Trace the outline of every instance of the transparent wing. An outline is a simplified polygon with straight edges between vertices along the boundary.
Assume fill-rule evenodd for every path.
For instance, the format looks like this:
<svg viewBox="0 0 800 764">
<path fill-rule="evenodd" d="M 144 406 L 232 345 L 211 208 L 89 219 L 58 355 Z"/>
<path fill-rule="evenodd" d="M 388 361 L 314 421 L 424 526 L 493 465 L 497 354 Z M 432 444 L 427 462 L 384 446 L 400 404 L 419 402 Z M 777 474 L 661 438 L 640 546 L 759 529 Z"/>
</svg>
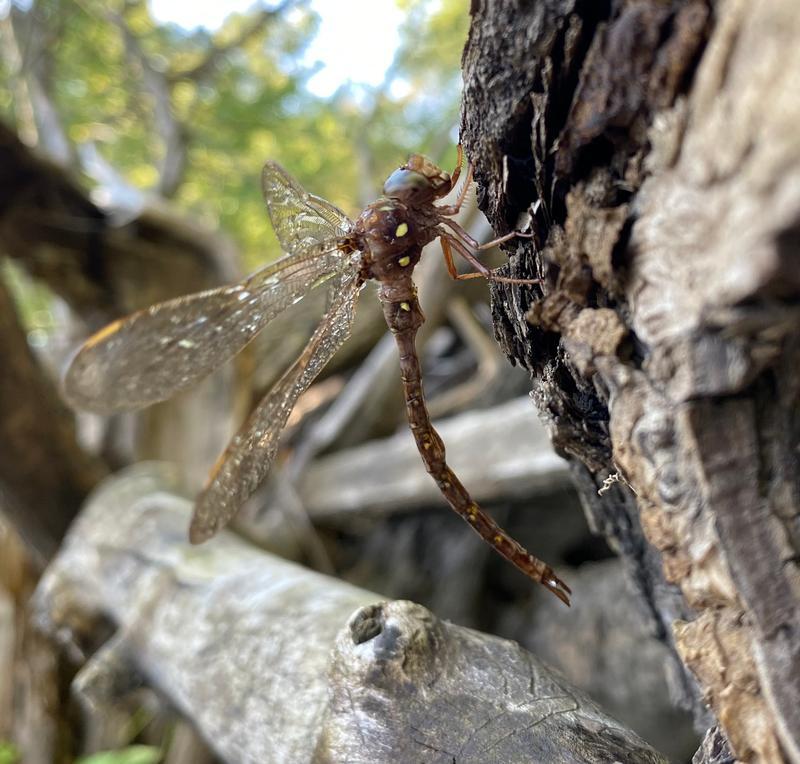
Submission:
<svg viewBox="0 0 800 764">
<path fill-rule="evenodd" d="M 197 499 L 190 529 L 190 537 L 193 543 L 199 543 L 211 537 L 229 521 L 263 481 L 268 473 L 278 448 L 279 437 L 297 400 L 350 335 L 361 282 L 356 274 L 346 274 L 332 292 L 335 298 L 301 355 L 259 404 L 248 420 L 223 453 L 204 490 Z"/>
<path fill-rule="evenodd" d="M 285 257 L 262 269 L 238 284 L 198 293 L 157 304 L 111 324 L 91 337 L 77 353 L 66 373 L 63 385 L 64 396 L 73 407 L 103 413 L 142 407 L 163 400 L 194 384 L 239 352 L 273 318 L 315 286 L 343 273 L 355 279 L 357 264 L 352 254 L 346 254 L 336 248 L 336 242 L 327 240 L 299 254 Z"/>
<path fill-rule="evenodd" d="M 292 254 L 304 251 L 307 247 L 316 245 L 325 240 L 346 235 L 351 229 L 353 224 L 343 211 L 321 198 L 309 193 L 278 164 L 274 162 L 267 162 L 262 171 L 262 191 L 273 227 L 284 251 Z"/>
</svg>

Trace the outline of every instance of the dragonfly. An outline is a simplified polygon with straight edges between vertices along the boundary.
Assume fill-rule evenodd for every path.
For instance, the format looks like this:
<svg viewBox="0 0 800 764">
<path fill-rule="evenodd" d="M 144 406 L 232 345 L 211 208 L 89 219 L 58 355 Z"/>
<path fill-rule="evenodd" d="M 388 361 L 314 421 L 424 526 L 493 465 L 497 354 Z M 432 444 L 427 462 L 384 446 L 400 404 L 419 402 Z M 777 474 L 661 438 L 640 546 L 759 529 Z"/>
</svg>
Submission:
<svg viewBox="0 0 800 764">
<path fill-rule="evenodd" d="M 535 283 L 497 275 L 478 259 L 477 252 L 523 234 L 516 231 L 481 245 L 453 219 L 463 205 L 473 175 L 470 166 L 454 203 L 444 204 L 444 197 L 456 188 L 464 162 L 459 146 L 457 166 L 451 175 L 422 155 L 414 154 L 386 179 L 382 196 L 353 220 L 333 204 L 305 190 L 280 164 L 269 161 L 262 171 L 262 188 L 267 210 L 284 256 L 237 283 L 162 302 L 111 323 L 89 338 L 75 355 L 63 379 L 63 394 L 72 407 L 106 414 L 149 406 L 194 385 L 245 347 L 269 322 L 316 287 L 327 291 L 327 309 L 304 349 L 256 407 L 219 458 L 195 503 L 188 536 L 193 543 L 205 542 L 227 524 L 268 475 L 278 449 L 279 438 L 296 402 L 350 335 L 361 287 L 371 279 L 379 283 L 378 295 L 386 322 L 397 343 L 408 423 L 425 466 L 449 504 L 494 550 L 569 606 L 571 590 L 550 567 L 512 538 L 476 503 L 446 461 L 443 441 L 432 425 L 424 397 L 421 369 L 414 339 L 424 320 L 412 275 L 426 245 L 438 238 L 449 274 L 456 279 L 480 277 L 496 282 Z M 453 251 L 465 258 L 475 271 L 459 274 L 454 263 Z"/>
</svg>

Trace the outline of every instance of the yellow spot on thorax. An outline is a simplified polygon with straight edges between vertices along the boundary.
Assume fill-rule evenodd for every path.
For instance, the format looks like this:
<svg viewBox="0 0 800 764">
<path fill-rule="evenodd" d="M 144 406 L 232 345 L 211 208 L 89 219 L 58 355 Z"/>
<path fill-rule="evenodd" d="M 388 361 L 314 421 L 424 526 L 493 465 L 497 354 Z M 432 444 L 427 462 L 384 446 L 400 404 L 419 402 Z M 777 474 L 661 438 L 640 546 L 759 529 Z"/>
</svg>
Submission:
<svg viewBox="0 0 800 764">
<path fill-rule="evenodd" d="M 410 304 L 409 303 L 404 301 L 400 303 L 400 307 L 402 310 L 407 312 L 411 310 Z"/>
<path fill-rule="evenodd" d="M 399 238 L 405 236 L 408 232 L 409 227 L 407 223 L 403 222 L 403 223 L 399 224 L 395 232 L 395 236 Z"/>
<path fill-rule="evenodd" d="M 405 267 L 409 265 L 410 263 L 410 257 L 408 256 L 404 256 L 398 259 L 398 263 L 401 267 Z"/>
</svg>

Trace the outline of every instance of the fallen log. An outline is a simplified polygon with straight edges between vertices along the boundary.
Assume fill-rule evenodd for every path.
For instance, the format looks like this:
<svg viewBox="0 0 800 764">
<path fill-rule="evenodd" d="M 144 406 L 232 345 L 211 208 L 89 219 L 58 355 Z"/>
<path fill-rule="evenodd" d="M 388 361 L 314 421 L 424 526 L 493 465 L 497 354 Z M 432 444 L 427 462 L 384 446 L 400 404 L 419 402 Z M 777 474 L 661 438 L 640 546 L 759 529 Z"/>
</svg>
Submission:
<svg viewBox="0 0 800 764">
<path fill-rule="evenodd" d="M 571 486 L 568 464 L 554 453 L 547 434 L 530 399 L 523 397 L 489 409 L 461 414 L 437 424 L 448 451 L 449 459 L 457 473 L 463 475 L 471 493 L 478 502 L 488 502 L 524 497 L 556 491 Z M 311 518 L 318 519 L 354 512 L 379 513 L 441 504 L 441 496 L 437 487 L 425 470 L 411 435 L 406 427 L 394 436 L 320 458 L 310 465 L 297 491 Z M 377 471 L 382 476 L 378 482 L 373 477 Z"/>
<path fill-rule="evenodd" d="M 488 762 L 666 762 L 664 758 L 515 643 L 443 622 L 424 608 L 408 601 L 381 602 L 379 596 L 266 554 L 227 532 L 200 548 L 185 541 L 191 503 L 174 493 L 174 481 L 162 466 L 139 465 L 102 484 L 90 500 L 41 581 L 33 602 L 37 621 L 47 633 L 75 649 L 81 643 L 78 624 L 103 618 L 113 625 L 115 636 L 85 662 L 72 687 L 88 704 L 112 703 L 114 691 L 131 686 L 137 673 L 188 717 L 221 758 L 231 762 Z"/>
</svg>

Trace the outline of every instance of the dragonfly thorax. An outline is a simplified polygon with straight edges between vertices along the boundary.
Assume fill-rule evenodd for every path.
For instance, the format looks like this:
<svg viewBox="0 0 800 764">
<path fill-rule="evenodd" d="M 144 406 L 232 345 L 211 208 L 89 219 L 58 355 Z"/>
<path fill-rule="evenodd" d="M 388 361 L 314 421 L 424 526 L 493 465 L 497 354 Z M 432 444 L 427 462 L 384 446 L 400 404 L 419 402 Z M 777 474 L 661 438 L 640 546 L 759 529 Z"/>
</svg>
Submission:
<svg viewBox="0 0 800 764">
<path fill-rule="evenodd" d="M 383 280 L 399 274 L 410 273 L 419 260 L 420 249 L 435 236 L 426 224 L 426 221 L 398 200 L 384 197 L 367 206 L 358 219 L 356 229 L 363 250 L 369 254 L 370 267 L 372 277 Z"/>
</svg>

